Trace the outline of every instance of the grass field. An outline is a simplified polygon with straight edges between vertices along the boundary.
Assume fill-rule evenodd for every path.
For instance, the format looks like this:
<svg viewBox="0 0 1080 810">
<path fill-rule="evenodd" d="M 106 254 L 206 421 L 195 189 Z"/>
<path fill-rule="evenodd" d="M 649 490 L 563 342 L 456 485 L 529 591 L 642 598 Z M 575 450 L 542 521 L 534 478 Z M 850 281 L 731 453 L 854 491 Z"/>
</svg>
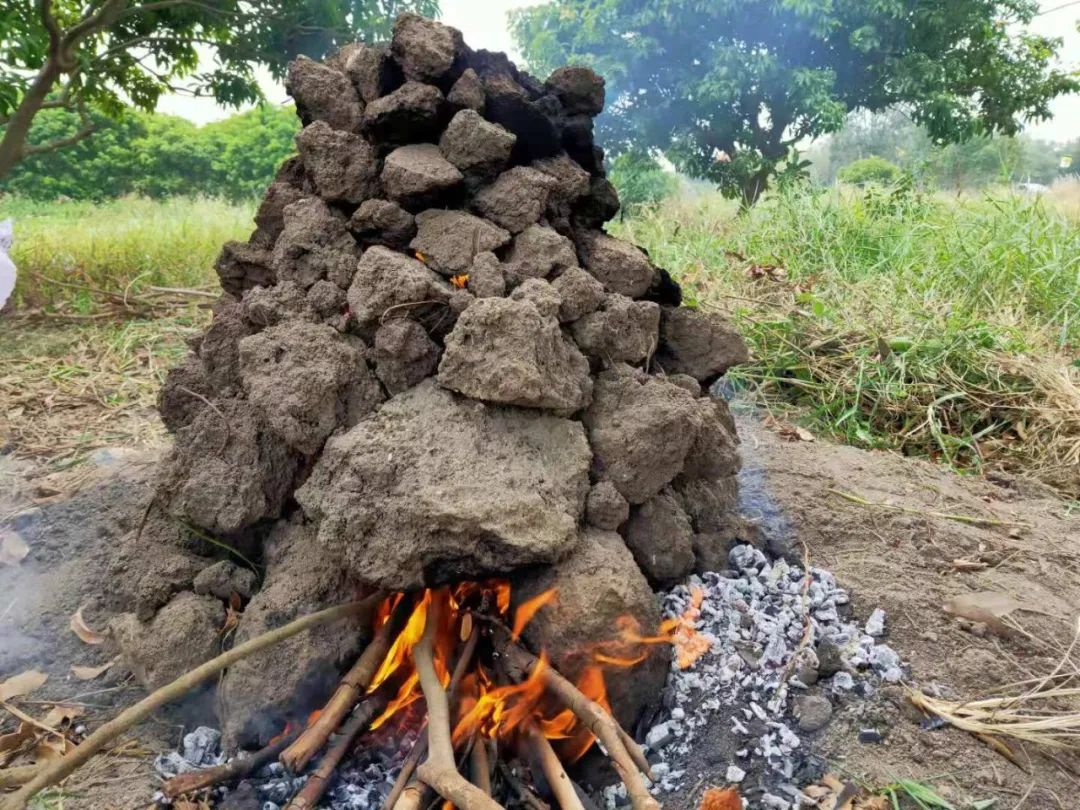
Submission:
<svg viewBox="0 0 1080 810">
<path fill-rule="evenodd" d="M 736 217 L 731 206 L 713 196 L 670 202 L 621 224 L 619 232 L 647 247 L 656 262 L 671 269 L 700 305 L 732 316 L 752 347 L 754 362 L 732 373 L 732 381 L 764 403 L 813 430 L 862 447 L 888 448 L 936 459 L 966 471 L 1003 467 L 1030 471 L 1075 498 L 1080 492 L 1080 223 L 1058 204 L 1001 193 L 972 199 L 833 190 L 772 196 L 744 217 Z"/>
<path fill-rule="evenodd" d="M 1049 201 L 996 194 L 961 199 L 881 192 L 793 192 L 768 197 L 745 217 L 714 194 L 670 201 L 613 225 L 613 230 L 646 246 L 656 262 L 675 273 L 695 305 L 727 313 L 748 338 L 755 360 L 731 375 L 733 383 L 783 418 L 858 446 L 895 449 L 973 471 L 1002 467 L 1034 473 L 1072 497 L 1080 497 L 1080 197 L 1074 188 Z M 70 203 L 43 205 L 0 199 L 0 217 L 16 217 L 17 306 L 24 316 L 0 333 L 0 394 L 8 403 L 34 378 L 44 387 L 31 398 L 23 394 L 10 432 L 36 448 L 48 443 L 58 409 L 43 407 L 49 392 L 116 412 L 147 407 L 164 369 L 185 350 L 183 340 L 207 320 L 206 299 L 157 293 L 155 286 L 213 290 L 212 263 L 223 241 L 247 236 L 252 210 L 207 200 L 122 200 L 101 207 Z M 108 441 L 93 427 L 53 441 L 67 449 L 66 460 Z"/>
</svg>

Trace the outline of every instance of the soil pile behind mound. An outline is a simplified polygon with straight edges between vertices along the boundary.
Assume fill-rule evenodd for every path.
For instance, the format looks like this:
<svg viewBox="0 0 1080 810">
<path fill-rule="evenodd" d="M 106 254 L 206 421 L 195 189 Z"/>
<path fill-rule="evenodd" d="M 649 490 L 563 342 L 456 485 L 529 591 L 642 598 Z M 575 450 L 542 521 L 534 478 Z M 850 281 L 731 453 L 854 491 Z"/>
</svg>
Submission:
<svg viewBox="0 0 1080 810">
<path fill-rule="evenodd" d="M 287 84 L 305 127 L 296 139 L 299 155 L 284 164 L 256 216 L 257 228 L 247 243 L 226 244 L 217 267 L 225 293 L 187 362 L 170 374 L 162 395 L 161 415 L 177 440 L 162 477 L 159 502 L 165 511 L 147 525 L 179 560 L 171 569 L 197 575 L 203 542 L 173 528 L 177 520 L 269 564 L 236 629 L 238 641 L 373 584 L 397 590 L 492 576 L 510 577 L 525 596 L 555 580 L 562 600 L 526 638 L 572 677 L 574 649 L 585 631 L 598 642 L 627 614 L 652 634 L 660 617 L 650 587 L 672 584 L 694 570 L 719 567 L 739 528 L 735 516 L 737 441 L 726 403 L 707 396 L 708 385 L 747 355 L 745 345 L 724 321 L 681 305 L 680 288 L 645 252 L 600 230 L 618 210 L 617 194 L 604 175 L 602 151 L 593 143 L 593 119 L 604 107 L 604 80 L 585 67 L 560 67 L 544 83 L 517 69 L 504 55 L 470 50 L 452 28 L 407 13 L 397 20 L 390 45 L 350 45 L 324 65 L 301 57 L 290 66 Z M 330 673 L 356 652 L 356 630 L 328 635 L 314 651 L 296 642 L 270 689 L 258 668 L 237 669 L 224 679 L 228 732 L 264 738 L 280 729 L 280 718 L 229 712 L 277 696 L 282 714 L 305 711 L 324 697 Z M 666 653 L 658 652 L 612 690 L 617 712 L 630 719 L 663 681 Z M 153 598 L 124 624 L 124 638 L 162 637 L 153 615 L 186 595 L 183 574 L 163 586 L 135 588 Z"/>
</svg>

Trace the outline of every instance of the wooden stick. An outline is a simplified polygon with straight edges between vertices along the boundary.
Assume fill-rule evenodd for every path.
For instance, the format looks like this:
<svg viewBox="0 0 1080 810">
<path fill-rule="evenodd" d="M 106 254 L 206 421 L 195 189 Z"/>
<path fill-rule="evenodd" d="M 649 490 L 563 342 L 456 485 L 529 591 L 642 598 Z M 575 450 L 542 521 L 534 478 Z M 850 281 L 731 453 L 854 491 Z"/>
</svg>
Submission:
<svg viewBox="0 0 1080 810">
<path fill-rule="evenodd" d="M 412 599 L 402 598 L 387 622 L 380 628 L 354 665 L 345 676 L 320 714 L 281 755 L 280 762 L 293 773 L 300 773 L 326 742 L 360 700 L 386 657 L 392 642 L 400 632 L 413 607 Z"/>
<path fill-rule="evenodd" d="M 642 772 L 651 777 L 647 770 L 641 768 L 641 763 L 647 763 L 637 744 L 625 732 L 621 732 L 619 724 L 603 708 L 580 692 L 573 684 L 548 665 L 542 670 L 541 677 L 547 691 L 555 696 L 577 716 L 578 720 L 596 736 L 602 744 L 626 788 L 634 810 L 660 810 L 660 804 L 648 791 L 641 778 Z M 538 662 L 536 657 L 506 636 L 501 641 L 501 650 L 508 669 L 514 674 L 515 680 L 524 680 Z M 637 749 L 634 754 L 629 753 L 631 749 Z"/>
<path fill-rule="evenodd" d="M 441 613 L 441 603 L 436 599 L 429 605 L 424 633 L 419 643 L 414 647 L 413 655 L 428 712 L 428 736 L 429 758 L 416 768 L 420 780 L 431 787 L 441 796 L 455 805 L 460 810 L 503 810 L 501 806 L 481 790 L 467 781 L 457 770 L 451 735 L 449 702 L 434 666 L 434 642 Z"/>
<path fill-rule="evenodd" d="M 390 793 L 383 805 L 384 810 L 407 810 L 411 804 L 399 805 L 404 793 L 413 786 L 413 776 L 417 766 L 428 750 L 428 734 L 426 725 L 420 732 L 415 744 L 403 764 Z M 447 689 L 448 701 L 454 701 L 461 682 L 472 662 L 479 639 L 479 626 L 474 621 L 472 630 L 458 658 Z M 421 800 L 423 791 L 416 801 L 418 805 Z"/>
<path fill-rule="evenodd" d="M 240 780 L 274 759 L 292 742 L 296 739 L 300 732 L 297 730 L 266 746 L 250 756 L 242 759 L 236 758 L 226 764 L 180 774 L 169 779 L 162 785 L 162 791 L 168 799 L 173 799 L 185 794 L 211 787 L 215 785 Z"/>
<path fill-rule="evenodd" d="M 84 764 L 113 739 L 144 720 L 159 708 L 187 693 L 193 688 L 250 655 L 276 645 L 304 631 L 348 617 L 363 616 L 370 613 L 380 601 L 386 597 L 386 592 L 378 591 L 363 600 L 333 607 L 299 618 L 288 624 L 249 640 L 205 663 L 152 693 L 101 727 L 65 755 L 43 766 L 33 778 L 19 790 L 7 797 L 0 806 L 0 810 L 24 810 L 29 800 L 40 791 L 63 780 Z"/>
<path fill-rule="evenodd" d="M 484 739 L 478 739 L 472 744 L 469 756 L 470 768 L 470 781 L 488 795 L 492 796 L 492 789 L 487 747 Z"/>
<path fill-rule="evenodd" d="M 392 807 L 396 810 L 420 810 L 424 805 L 424 797 L 428 787 L 413 775 L 407 782 Z"/>
<path fill-rule="evenodd" d="M 536 727 L 530 724 L 526 731 L 526 742 L 531 753 L 540 766 L 551 789 L 552 793 L 561 810 L 585 810 L 573 785 L 550 743 Z"/>
<path fill-rule="evenodd" d="M 387 706 L 389 700 L 384 691 L 380 690 L 364 700 L 341 729 L 337 737 L 327 750 L 317 767 L 294 798 L 286 805 L 285 810 L 310 810 L 316 806 L 327 789 L 336 769 L 351 747 L 356 737 L 366 730 L 372 722 Z"/>
</svg>

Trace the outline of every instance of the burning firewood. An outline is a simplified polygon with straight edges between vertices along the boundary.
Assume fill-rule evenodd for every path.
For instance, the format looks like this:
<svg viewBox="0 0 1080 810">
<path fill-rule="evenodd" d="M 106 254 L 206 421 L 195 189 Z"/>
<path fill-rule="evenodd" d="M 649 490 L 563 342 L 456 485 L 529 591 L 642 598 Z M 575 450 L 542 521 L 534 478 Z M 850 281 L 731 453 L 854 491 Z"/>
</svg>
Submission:
<svg viewBox="0 0 1080 810">
<path fill-rule="evenodd" d="M 287 746 L 294 742 L 299 734 L 298 730 L 281 735 L 259 751 L 246 758 L 236 758 L 222 765 L 179 774 L 165 782 L 162 787 L 162 792 L 167 798 L 172 799 L 220 784 L 238 781 L 242 779 L 278 757 Z"/>
<path fill-rule="evenodd" d="M 649 793 L 641 779 L 641 775 L 651 776 L 648 763 L 637 744 L 601 706 L 588 698 L 568 680 L 521 646 L 506 638 L 497 644 L 514 679 L 524 680 L 528 677 L 539 677 L 548 691 L 559 699 L 602 743 L 626 788 L 634 810 L 657 810 L 661 806 Z M 501 627 L 496 632 L 504 632 Z"/>
<path fill-rule="evenodd" d="M 527 745 L 541 768 L 555 798 L 561 810 L 585 810 L 570 779 L 547 738 L 534 726 L 530 724 L 525 737 Z"/>
<path fill-rule="evenodd" d="M 281 754 L 280 761 L 290 770 L 295 773 L 302 771 L 361 698 L 380 668 L 390 648 L 391 643 L 401 631 L 412 607 L 408 599 L 401 598 L 390 615 L 341 682 L 334 694 L 313 723 L 306 727 L 298 739 Z"/>
<path fill-rule="evenodd" d="M 428 709 L 428 736 L 429 758 L 416 769 L 420 779 L 461 810 L 501 810 L 501 806 L 479 788 L 467 781 L 457 770 L 451 733 L 449 701 L 434 665 L 434 642 L 442 607 L 438 600 L 431 600 L 423 637 L 414 650 L 414 658 Z"/>
<path fill-rule="evenodd" d="M 361 703 L 338 733 L 338 737 L 329 748 L 317 767 L 298 794 L 291 800 L 284 810 L 310 810 L 316 806 L 329 784 L 337 767 L 353 745 L 356 738 L 370 726 L 371 722 L 385 710 L 388 701 L 385 693 L 378 693 L 367 698 Z"/>
</svg>

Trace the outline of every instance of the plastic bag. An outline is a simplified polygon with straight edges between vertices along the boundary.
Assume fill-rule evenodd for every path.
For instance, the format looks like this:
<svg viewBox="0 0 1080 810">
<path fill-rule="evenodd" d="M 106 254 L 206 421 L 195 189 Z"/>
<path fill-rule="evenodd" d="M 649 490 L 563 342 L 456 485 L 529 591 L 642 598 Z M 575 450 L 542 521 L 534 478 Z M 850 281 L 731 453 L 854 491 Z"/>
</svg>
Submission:
<svg viewBox="0 0 1080 810">
<path fill-rule="evenodd" d="M 4 306 L 14 289 L 16 277 L 16 268 L 8 254 L 14 238 L 13 229 L 13 223 L 11 218 L 0 222 L 0 309 Z"/>
</svg>

